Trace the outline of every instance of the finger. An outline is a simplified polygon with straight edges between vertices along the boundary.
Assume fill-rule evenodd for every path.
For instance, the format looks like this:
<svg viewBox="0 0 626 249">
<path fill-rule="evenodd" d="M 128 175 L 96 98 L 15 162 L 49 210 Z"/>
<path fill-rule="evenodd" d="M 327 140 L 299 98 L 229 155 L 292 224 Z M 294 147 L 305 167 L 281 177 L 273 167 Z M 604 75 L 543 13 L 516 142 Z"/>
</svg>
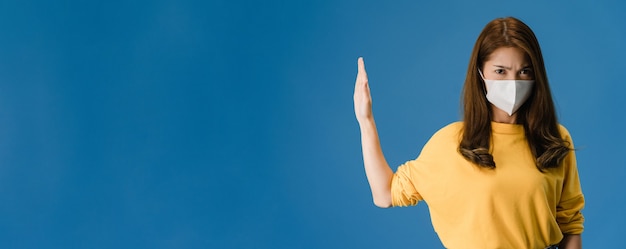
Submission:
<svg viewBox="0 0 626 249">
<path fill-rule="evenodd" d="M 361 75 L 366 77 L 367 75 L 365 68 L 364 60 L 363 57 L 359 57 L 358 60 L 358 73 Z"/>
</svg>

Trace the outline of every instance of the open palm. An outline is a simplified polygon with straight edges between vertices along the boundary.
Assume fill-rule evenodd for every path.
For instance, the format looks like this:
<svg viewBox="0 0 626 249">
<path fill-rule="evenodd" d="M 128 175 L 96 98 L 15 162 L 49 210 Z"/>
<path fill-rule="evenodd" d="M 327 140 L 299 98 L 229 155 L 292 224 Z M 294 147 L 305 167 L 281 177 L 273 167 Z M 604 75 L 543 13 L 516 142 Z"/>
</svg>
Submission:
<svg viewBox="0 0 626 249">
<path fill-rule="evenodd" d="M 369 87 L 367 74 L 365 68 L 364 61 L 361 56 L 358 60 L 358 71 L 355 84 L 354 97 L 354 104 L 355 114 L 358 121 L 362 122 L 372 118 L 372 101 Z"/>
</svg>

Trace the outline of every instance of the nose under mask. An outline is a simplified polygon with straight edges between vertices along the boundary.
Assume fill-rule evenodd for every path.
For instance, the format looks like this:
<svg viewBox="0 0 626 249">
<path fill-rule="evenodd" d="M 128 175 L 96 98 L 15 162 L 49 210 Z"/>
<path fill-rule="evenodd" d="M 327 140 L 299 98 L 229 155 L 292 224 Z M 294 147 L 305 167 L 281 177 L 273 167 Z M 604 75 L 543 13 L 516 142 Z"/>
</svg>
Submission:
<svg viewBox="0 0 626 249">
<path fill-rule="evenodd" d="M 487 91 L 486 96 L 487 100 L 498 108 L 506 112 L 510 116 L 520 108 L 529 97 L 534 84 L 534 80 L 491 80 L 485 79 L 481 71 L 479 70 L 480 75 L 485 83 Z"/>
</svg>

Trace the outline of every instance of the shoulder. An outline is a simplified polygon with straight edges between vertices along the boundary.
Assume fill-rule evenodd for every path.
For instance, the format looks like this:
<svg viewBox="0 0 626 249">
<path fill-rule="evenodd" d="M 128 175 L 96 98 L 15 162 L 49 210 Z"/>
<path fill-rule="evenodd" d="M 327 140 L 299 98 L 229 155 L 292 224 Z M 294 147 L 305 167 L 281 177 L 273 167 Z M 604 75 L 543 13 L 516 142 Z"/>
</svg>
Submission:
<svg viewBox="0 0 626 249">
<path fill-rule="evenodd" d="M 452 135 L 454 136 L 459 135 L 463 128 L 463 122 L 459 121 L 455 122 L 454 122 L 447 125 L 437 131 L 434 136 L 440 135 L 441 136 L 448 136 Z"/>
<path fill-rule="evenodd" d="M 424 146 L 419 156 L 420 160 L 425 161 L 438 162 L 445 158 L 449 157 L 457 152 L 461 137 L 463 126 L 463 122 L 455 122 L 447 125 L 441 128 L 436 132 L 432 136 Z"/>
<path fill-rule="evenodd" d="M 454 122 L 447 125 L 443 127 L 436 132 L 434 134 L 431 138 L 431 142 L 437 141 L 448 142 L 459 142 L 460 137 L 462 133 L 463 127 L 463 122 L 457 121 L 459 122 Z"/>
<path fill-rule="evenodd" d="M 572 139 L 570 134 L 568 130 L 564 125 L 560 124 L 558 125 L 559 131 L 559 132 L 561 136 L 564 140 L 572 142 L 571 141 Z"/>
</svg>

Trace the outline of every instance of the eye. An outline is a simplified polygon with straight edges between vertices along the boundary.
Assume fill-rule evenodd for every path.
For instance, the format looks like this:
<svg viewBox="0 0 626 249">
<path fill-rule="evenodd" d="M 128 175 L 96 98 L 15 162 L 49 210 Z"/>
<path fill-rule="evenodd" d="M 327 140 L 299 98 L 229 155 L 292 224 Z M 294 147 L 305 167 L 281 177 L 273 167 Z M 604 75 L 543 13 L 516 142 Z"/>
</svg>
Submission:
<svg viewBox="0 0 626 249">
<path fill-rule="evenodd" d="M 496 69 L 494 72 L 497 74 L 504 74 L 504 69 Z"/>
<path fill-rule="evenodd" d="M 526 68 L 524 70 L 523 68 L 520 72 L 521 75 L 530 75 L 532 71 L 530 69 Z"/>
</svg>

